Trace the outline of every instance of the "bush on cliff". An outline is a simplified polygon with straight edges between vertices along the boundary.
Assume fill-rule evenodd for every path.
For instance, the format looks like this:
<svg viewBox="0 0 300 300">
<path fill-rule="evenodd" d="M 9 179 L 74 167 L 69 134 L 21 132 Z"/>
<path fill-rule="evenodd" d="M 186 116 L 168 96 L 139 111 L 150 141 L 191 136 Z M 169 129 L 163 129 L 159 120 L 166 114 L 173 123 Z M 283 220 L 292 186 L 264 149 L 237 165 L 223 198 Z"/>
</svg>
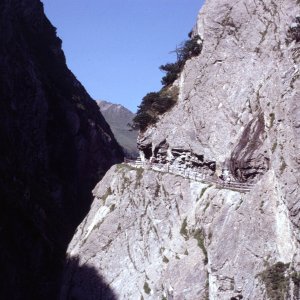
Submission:
<svg viewBox="0 0 300 300">
<path fill-rule="evenodd" d="M 288 29 L 287 33 L 286 42 L 287 45 L 294 41 L 297 43 L 299 43 L 300 41 L 300 15 L 299 15 L 295 17 L 294 21 L 290 26 Z"/>
<path fill-rule="evenodd" d="M 133 126 L 135 129 L 139 129 L 143 131 L 150 125 L 156 123 L 158 119 L 158 115 L 163 114 L 174 106 L 177 100 L 178 94 L 178 88 L 176 87 L 166 89 L 166 87 L 159 92 L 150 92 L 143 98 L 136 115 L 133 121 Z"/>
<path fill-rule="evenodd" d="M 161 80 L 163 87 L 159 92 L 150 92 L 143 98 L 133 122 L 132 129 L 138 129 L 144 132 L 148 126 L 157 122 L 158 116 L 170 110 L 176 103 L 178 96 L 178 88 L 171 86 L 178 77 L 181 72 L 182 71 L 186 61 L 191 58 L 200 54 L 202 50 L 202 40 L 199 35 L 193 37 L 189 34 L 189 40 L 185 41 L 182 46 L 177 48 L 175 51 L 177 55 L 177 61 L 173 63 L 168 63 L 159 67 L 161 70 L 167 74 Z"/>
<path fill-rule="evenodd" d="M 169 63 L 160 66 L 160 70 L 167 73 L 166 74 L 162 79 L 161 83 L 162 81 L 163 86 L 167 86 L 173 83 L 178 77 L 182 70 L 184 66 L 186 61 L 191 58 L 200 54 L 202 50 L 202 40 L 199 35 L 196 35 L 183 43 L 181 47 L 176 48 L 177 60 L 175 63 Z"/>
<path fill-rule="evenodd" d="M 178 77 L 178 76 L 182 70 L 183 66 L 182 67 L 182 62 L 178 61 L 174 63 L 168 63 L 165 65 L 161 65 L 159 69 L 164 72 L 166 72 L 166 75 L 162 77 L 162 78 L 161 82 L 163 86 L 167 86 L 173 83 Z"/>
</svg>

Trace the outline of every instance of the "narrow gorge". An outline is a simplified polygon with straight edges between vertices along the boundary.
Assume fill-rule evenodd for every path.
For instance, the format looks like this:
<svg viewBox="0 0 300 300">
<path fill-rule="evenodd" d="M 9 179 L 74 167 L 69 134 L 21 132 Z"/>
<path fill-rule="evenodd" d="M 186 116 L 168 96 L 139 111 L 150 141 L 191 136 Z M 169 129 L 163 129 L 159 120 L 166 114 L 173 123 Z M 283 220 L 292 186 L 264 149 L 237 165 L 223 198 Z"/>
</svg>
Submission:
<svg viewBox="0 0 300 300">
<path fill-rule="evenodd" d="M 0 238 L 0 299 L 25 300 L 29 299 L 96 300 L 300 300 L 300 100 L 300 0 L 207 0 L 201 9 L 189 38 L 177 52 L 177 61 L 159 67 L 166 73 L 162 80 L 162 90 L 146 94 L 130 127 L 135 130 L 139 128 L 137 147 L 140 155 L 138 160 L 124 160 L 124 152 L 135 158 L 137 149 L 131 144 L 136 132 L 131 132 L 130 140 L 120 124 L 132 116 L 122 108 L 105 102 L 101 104 L 106 111 L 111 127 L 106 122 L 97 104 L 68 68 L 56 30 L 44 14 L 44 8 L 41 0 L 1 0 L 0 5 L 0 138 L 2 142 L 0 149 Z M 114 121 L 113 111 L 120 113 Z"/>
</svg>

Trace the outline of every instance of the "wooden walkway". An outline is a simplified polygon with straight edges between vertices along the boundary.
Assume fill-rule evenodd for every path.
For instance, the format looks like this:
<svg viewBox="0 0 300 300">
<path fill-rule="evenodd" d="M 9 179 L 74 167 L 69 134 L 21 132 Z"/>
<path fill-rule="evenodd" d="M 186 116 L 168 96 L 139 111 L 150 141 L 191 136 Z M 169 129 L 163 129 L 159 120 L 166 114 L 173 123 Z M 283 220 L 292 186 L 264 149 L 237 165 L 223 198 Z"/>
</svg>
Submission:
<svg viewBox="0 0 300 300">
<path fill-rule="evenodd" d="M 191 169 L 185 169 L 177 168 L 174 166 L 166 164 L 150 163 L 147 162 L 145 163 L 140 160 L 131 160 L 125 158 L 124 163 L 128 164 L 134 167 L 141 168 L 149 168 L 159 172 L 169 173 L 181 176 L 189 179 L 207 184 L 215 185 L 216 188 L 234 190 L 243 193 L 249 192 L 253 188 L 254 184 L 244 183 L 233 181 L 227 182 L 220 179 L 209 176 L 199 172 L 197 172 Z"/>
</svg>

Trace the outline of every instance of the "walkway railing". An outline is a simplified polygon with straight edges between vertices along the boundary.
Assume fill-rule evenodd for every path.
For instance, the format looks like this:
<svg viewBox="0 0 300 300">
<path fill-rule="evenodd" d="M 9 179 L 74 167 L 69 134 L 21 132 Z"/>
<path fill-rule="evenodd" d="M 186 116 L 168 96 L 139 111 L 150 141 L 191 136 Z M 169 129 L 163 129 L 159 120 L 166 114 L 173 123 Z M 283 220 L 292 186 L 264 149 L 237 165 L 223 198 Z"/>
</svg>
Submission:
<svg viewBox="0 0 300 300">
<path fill-rule="evenodd" d="M 148 162 L 143 162 L 140 160 L 132 160 L 125 158 L 124 162 L 135 167 L 145 168 L 149 168 L 161 172 L 170 173 L 181 176 L 185 178 L 188 178 L 192 180 L 197 181 L 208 184 L 214 184 L 217 188 L 234 190 L 241 192 L 249 192 L 254 185 L 255 184 L 244 183 L 233 181 L 227 182 L 217 178 L 207 175 L 203 173 L 197 172 L 191 169 L 185 169 L 174 166 L 167 164 L 152 163 Z"/>
</svg>

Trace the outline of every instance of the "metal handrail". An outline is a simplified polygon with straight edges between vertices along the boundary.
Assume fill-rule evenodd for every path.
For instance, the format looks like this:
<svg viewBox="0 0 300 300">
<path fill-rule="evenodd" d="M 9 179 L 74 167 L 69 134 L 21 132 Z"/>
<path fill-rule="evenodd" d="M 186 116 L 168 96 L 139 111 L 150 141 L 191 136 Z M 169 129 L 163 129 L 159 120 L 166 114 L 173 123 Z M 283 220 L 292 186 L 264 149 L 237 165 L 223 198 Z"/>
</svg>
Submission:
<svg viewBox="0 0 300 300">
<path fill-rule="evenodd" d="M 209 184 L 214 184 L 220 188 L 228 188 L 241 191 L 248 192 L 252 189 L 255 184 L 238 182 L 236 181 L 232 181 L 226 182 L 219 179 L 212 178 L 203 173 L 198 172 L 188 169 L 180 169 L 172 165 L 161 164 L 161 163 L 144 162 L 140 160 L 136 160 L 124 158 L 124 163 L 145 167 L 146 166 L 157 171 L 160 171 L 170 173 L 194 180 Z"/>
</svg>

